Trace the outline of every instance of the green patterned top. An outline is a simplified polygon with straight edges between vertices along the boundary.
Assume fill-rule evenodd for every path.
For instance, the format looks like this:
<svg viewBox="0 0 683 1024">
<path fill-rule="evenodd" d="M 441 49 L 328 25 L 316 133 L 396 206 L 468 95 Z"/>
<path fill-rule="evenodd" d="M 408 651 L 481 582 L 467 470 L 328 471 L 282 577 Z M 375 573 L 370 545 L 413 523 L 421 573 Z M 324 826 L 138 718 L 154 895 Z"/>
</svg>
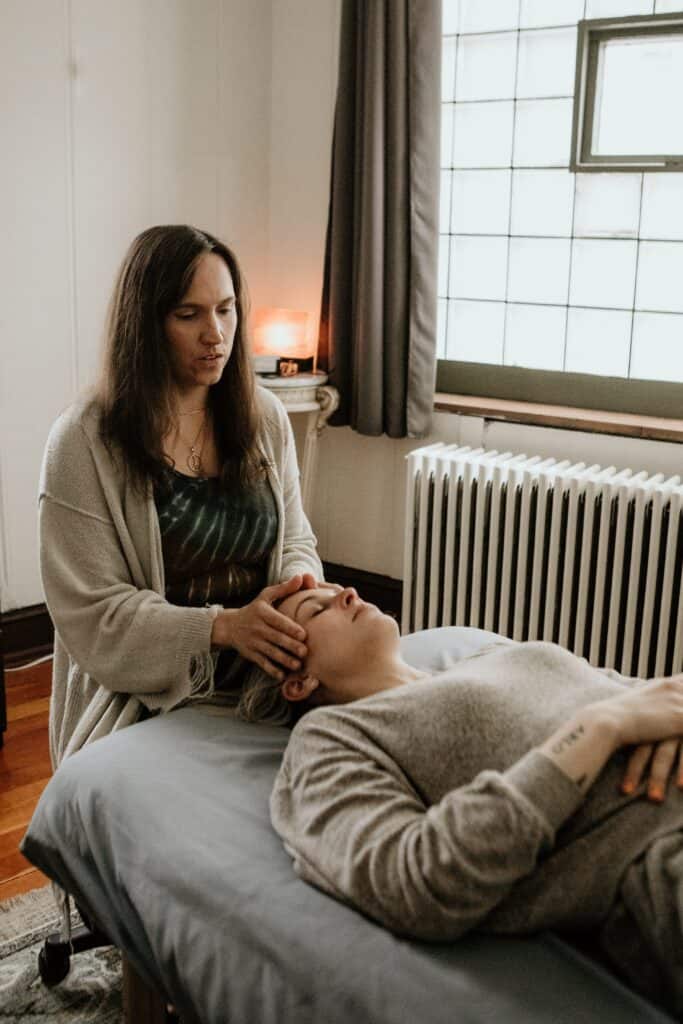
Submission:
<svg viewBox="0 0 683 1024">
<path fill-rule="evenodd" d="M 276 540 L 278 523 L 276 503 L 266 478 L 249 488 L 227 492 L 222 488 L 218 478 L 193 478 L 169 468 L 167 476 L 169 489 L 155 489 L 155 501 L 161 534 L 167 599 L 171 604 L 196 607 L 218 604 L 228 607 L 240 607 L 252 600 L 267 583 L 268 559 Z M 243 677 L 248 664 L 233 650 L 222 651 L 215 675 L 217 688 L 234 689 Z"/>
</svg>

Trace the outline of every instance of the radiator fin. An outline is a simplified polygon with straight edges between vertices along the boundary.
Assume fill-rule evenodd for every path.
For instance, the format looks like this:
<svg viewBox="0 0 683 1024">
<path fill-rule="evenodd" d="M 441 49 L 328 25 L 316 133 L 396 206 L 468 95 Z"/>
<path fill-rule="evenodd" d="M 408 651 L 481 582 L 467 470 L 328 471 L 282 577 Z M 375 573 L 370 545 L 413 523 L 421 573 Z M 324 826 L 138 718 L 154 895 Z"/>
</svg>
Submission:
<svg viewBox="0 0 683 1024">
<path fill-rule="evenodd" d="M 683 671 L 683 488 L 681 478 L 579 463 L 454 445 L 434 444 L 407 455 L 406 527 L 402 632 L 448 625 L 476 626 L 520 640 L 540 639 L 560 644 L 597 666 L 613 667 L 624 674 L 646 678 Z"/>
</svg>

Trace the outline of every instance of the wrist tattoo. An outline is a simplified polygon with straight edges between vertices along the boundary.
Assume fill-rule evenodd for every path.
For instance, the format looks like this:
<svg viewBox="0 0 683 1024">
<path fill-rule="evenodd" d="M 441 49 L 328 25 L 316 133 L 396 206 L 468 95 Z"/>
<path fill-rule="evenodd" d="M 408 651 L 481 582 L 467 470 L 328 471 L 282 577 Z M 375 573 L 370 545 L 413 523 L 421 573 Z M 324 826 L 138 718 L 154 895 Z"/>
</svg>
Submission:
<svg viewBox="0 0 683 1024">
<path fill-rule="evenodd" d="M 559 755 L 582 737 L 584 733 L 584 729 L 583 725 L 578 725 L 578 726 L 560 739 L 551 749 L 554 754 Z"/>
</svg>

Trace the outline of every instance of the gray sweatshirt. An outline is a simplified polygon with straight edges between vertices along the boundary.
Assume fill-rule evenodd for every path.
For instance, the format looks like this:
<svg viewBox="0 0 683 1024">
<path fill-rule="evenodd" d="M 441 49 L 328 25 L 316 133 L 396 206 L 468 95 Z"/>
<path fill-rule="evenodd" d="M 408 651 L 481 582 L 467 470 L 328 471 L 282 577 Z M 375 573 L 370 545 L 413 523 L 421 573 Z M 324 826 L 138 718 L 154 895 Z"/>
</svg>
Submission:
<svg viewBox="0 0 683 1024">
<path fill-rule="evenodd" d="M 464 659 L 447 671 L 351 703 L 312 710 L 295 726 L 271 796 L 271 818 L 302 878 L 354 906 L 397 933 L 424 939 L 454 939 L 473 928 L 500 933 L 524 933 L 547 927 L 588 928 L 603 920 L 615 897 L 623 871 L 655 837 L 683 828 L 683 793 L 672 784 L 663 806 L 646 801 L 642 785 L 631 798 L 619 793 L 628 754 L 624 749 L 615 753 L 587 795 L 537 748 L 581 706 L 622 693 L 625 686 L 640 684 L 611 670 L 597 669 L 557 645 L 543 642 L 502 642 Z"/>
</svg>

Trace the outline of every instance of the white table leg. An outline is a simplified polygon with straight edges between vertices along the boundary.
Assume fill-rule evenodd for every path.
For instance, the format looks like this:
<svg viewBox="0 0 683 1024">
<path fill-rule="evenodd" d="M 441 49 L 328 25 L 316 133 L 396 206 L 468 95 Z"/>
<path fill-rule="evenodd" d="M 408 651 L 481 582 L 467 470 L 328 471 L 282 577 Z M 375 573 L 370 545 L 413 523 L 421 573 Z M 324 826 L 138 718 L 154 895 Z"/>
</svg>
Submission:
<svg viewBox="0 0 683 1024">
<path fill-rule="evenodd" d="M 309 519 L 312 511 L 311 505 L 313 482 L 315 478 L 315 471 L 318 440 L 329 418 L 339 405 L 339 394 L 335 388 L 327 386 L 320 386 L 315 393 L 319 408 L 308 413 L 301 474 L 302 504 L 306 515 Z"/>
</svg>

